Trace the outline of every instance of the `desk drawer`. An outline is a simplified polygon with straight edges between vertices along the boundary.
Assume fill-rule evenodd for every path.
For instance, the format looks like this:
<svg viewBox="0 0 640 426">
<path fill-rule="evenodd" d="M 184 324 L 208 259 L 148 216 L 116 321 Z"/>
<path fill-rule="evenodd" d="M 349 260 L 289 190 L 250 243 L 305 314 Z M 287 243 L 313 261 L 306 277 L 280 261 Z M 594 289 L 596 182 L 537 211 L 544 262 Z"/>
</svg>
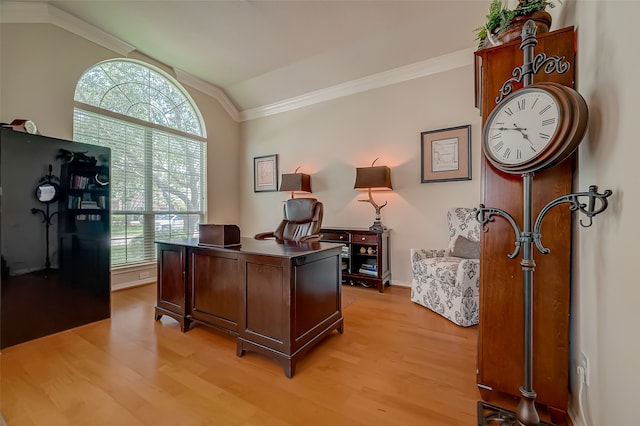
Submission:
<svg viewBox="0 0 640 426">
<path fill-rule="evenodd" d="M 352 242 L 354 243 L 369 244 L 377 244 L 378 242 L 378 236 L 376 235 L 362 234 L 353 234 L 352 237 Z"/>
<path fill-rule="evenodd" d="M 322 241 L 333 242 L 342 242 L 346 243 L 349 242 L 349 233 L 347 232 L 333 231 L 322 231 Z"/>
</svg>

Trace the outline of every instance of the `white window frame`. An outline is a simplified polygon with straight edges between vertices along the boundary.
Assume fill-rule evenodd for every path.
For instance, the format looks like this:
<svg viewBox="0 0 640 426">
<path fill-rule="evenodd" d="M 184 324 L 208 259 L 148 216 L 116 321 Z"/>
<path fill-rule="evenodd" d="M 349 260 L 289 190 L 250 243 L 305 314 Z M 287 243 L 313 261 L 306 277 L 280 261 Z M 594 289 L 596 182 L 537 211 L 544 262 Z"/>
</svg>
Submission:
<svg viewBox="0 0 640 426">
<path fill-rule="evenodd" d="M 202 117 L 195 103 L 178 82 L 163 71 L 142 62 L 126 59 L 119 59 L 101 62 L 88 69 L 79 81 L 74 100 L 74 141 L 107 146 L 134 146 L 134 141 L 127 145 L 127 138 L 121 135 L 120 140 L 110 131 L 109 140 L 105 140 L 97 123 L 102 123 L 106 129 L 132 129 L 138 136 L 138 142 L 143 139 L 144 176 L 143 193 L 143 208 L 137 207 L 118 196 L 114 197 L 114 192 L 127 194 L 126 186 L 119 187 L 123 191 L 112 191 L 112 206 L 120 206 L 112 209 L 112 267 L 118 267 L 145 264 L 156 260 L 155 240 L 178 237 L 197 237 L 198 223 L 206 218 L 206 133 Z M 135 83 L 138 92 L 143 93 L 142 99 L 137 99 L 129 92 L 120 97 L 126 101 L 133 99 L 139 103 L 131 102 L 131 109 L 141 106 L 150 112 L 149 117 L 159 119 L 153 122 L 139 118 L 140 114 L 129 115 L 103 108 L 101 102 L 110 90 L 119 90 L 118 85 L 127 84 L 127 80 L 101 80 L 113 85 L 95 86 L 97 90 L 84 97 L 80 87 L 84 76 L 91 72 L 101 72 L 100 66 L 108 62 L 122 62 L 146 68 L 153 79 L 153 86 L 144 91 L 138 90 L 145 85 L 138 79 Z M 164 155 L 163 151 L 153 150 L 154 141 L 167 140 L 166 170 L 161 172 L 176 179 L 165 179 L 166 185 L 162 196 L 158 196 L 158 188 L 154 180 L 154 164 L 159 164 L 158 155 Z M 188 199 L 195 208 L 187 208 L 185 192 L 181 197 L 174 196 L 173 183 L 190 176 L 196 187 L 183 187 L 192 197 Z M 161 99 L 157 104 L 167 109 L 168 122 L 158 123 L 164 119 L 162 110 L 152 103 L 151 95 L 163 81 L 168 85 L 160 95 Z M 115 176 L 112 165 L 112 182 L 126 183 L 127 167 L 121 167 L 123 176 Z M 174 113 L 177 108 L 171 101 L 180 101 L 183 115 Z M 103 98 L 96 99 L 95 93 L 103 89 Z M 127 156 L 115 158 L 112 148 L 112 164 Z M 199 167 L 199 177 L 193 173 L 193 166 Z M 159 206 L 160 200 L 168 200 L 167 205 Z M 172 165 L 172 160 L 184 160 L 184 167 L 180 161 Z M 183 121 L 179 120 L 184 114 L 191 114 Z M 173 128 L 164 124 L 172 124 L 170 118 L 175 119 Z M 150 100 L 148 105 L 144 105 L 145 95 Z M 89 100 L 95 104 L 84 103 L 79 99 Z M 167 99 L 164 93 L 170 93 L 171 99 Z M 95 124 L 83 126 L 82 122 Z M 187 123 L 181 130 L 180 123 Z M 115 95 L 122 95 L 126 91 L 121 91 Z M 182 153 L 178 151 L 180 147 L 184 148 Z M 116 106 L 121 107 L 123 102 Z"/>
</svg>

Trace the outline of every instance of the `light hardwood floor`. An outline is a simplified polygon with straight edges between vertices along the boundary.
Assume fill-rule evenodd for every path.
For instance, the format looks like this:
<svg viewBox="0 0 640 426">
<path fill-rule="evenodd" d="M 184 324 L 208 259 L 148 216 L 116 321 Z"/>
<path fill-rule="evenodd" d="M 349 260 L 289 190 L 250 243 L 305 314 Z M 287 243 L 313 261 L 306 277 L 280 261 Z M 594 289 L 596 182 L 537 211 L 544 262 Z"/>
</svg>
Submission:
<svg viewBox="0 0 640 426">
<path fill-rule="evenodd" d="M 196 326 L 186 333 L 181 333 L 177 322 L 167 317 L 154 322 L 155 284 L 112 293 L 112 318 L 5 349 L 1 354 L 0 408 L 9 426 L 38 425 L 307 425 L 396 425 L 471 426 L 476 424 L 476 403 L 479 397 L 475 381 L 477 329 L 459 327 L 409 300 L 409 289 L 393 286 L 382 295 L 374 289 L 343 286 L 345 334 L 333 333 L 298 363 L 295 376 L 289 380 L 274 362 L 250 352 L 239 358 L 235 355 L 235 338 L 204 326 Z"/>
</svg>

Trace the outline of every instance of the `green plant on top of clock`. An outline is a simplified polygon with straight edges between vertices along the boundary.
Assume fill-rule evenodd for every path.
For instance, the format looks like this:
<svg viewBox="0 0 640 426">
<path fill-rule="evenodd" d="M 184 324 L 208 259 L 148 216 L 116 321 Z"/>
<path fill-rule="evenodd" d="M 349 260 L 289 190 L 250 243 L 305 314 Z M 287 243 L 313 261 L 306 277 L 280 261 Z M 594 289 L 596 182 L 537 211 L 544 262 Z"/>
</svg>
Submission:
<svg viewBox="0 0 640 426">
<path fill-rule="evenodd" d="M 486 16 L 486 24 L 475 29 L 476 33 L 476 38 L 479 43 L 479 47 L 482 47 L 486 39 L 492 35 L 501 33 L 507 29 L 515 17 L 530 14 L 539 11 L 543 11 L 547 6 L 551 8 L 556 7 L 552 1 L 542 0 L 520 0 L 515 8 L 511 9 L 505 5 L 504 0 L 492 0 L 489 8 L 489 12 Z"/>
<path fill-rule="evenodd" d="M 517 15 L 524 15 L 538 11 L 544 10 L 547 7 L 553 8 L 555 5 L 552 1 L 538 0 L 530 0 L 528 1 L 520 1 L 518 5 L 515 10 Z M 561 3 L 563 3 L 559 0 L 557 0 Z"/>
<path fill-rule="evenodd" d="M 504 5 L 502 0 L 492 0 L 492 1 L 489 7 L 489 12 L 486 16 L 487 21 L 484 25 L 475 29 L 477 35 L 476 39 L 481 43 L 486 39 L 488 34 L 499 28 L 506 28 L 515 15 L 515 12 L 509 9 Z"/>
</svg>

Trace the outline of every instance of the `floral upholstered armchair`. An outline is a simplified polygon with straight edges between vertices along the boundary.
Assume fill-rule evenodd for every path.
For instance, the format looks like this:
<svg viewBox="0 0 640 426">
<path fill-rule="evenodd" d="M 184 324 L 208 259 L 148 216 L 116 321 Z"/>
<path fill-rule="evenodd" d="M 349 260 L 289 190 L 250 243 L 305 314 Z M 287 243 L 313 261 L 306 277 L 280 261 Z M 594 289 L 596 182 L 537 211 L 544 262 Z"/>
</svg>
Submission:
<svg viewBox="0 0 640 426">
<path fill-rule="evenodd" d="M 411 249 L 411 265 L 412 269 L 411 300 L 441 315 L 460 326 L 470 326 L 478 323 L 479 311 L 479 276 L 480 228 L 472 208 L 453 208 L 447 212 L 450 238 L 449 246 L 445 249 Z"/>
</svg>

